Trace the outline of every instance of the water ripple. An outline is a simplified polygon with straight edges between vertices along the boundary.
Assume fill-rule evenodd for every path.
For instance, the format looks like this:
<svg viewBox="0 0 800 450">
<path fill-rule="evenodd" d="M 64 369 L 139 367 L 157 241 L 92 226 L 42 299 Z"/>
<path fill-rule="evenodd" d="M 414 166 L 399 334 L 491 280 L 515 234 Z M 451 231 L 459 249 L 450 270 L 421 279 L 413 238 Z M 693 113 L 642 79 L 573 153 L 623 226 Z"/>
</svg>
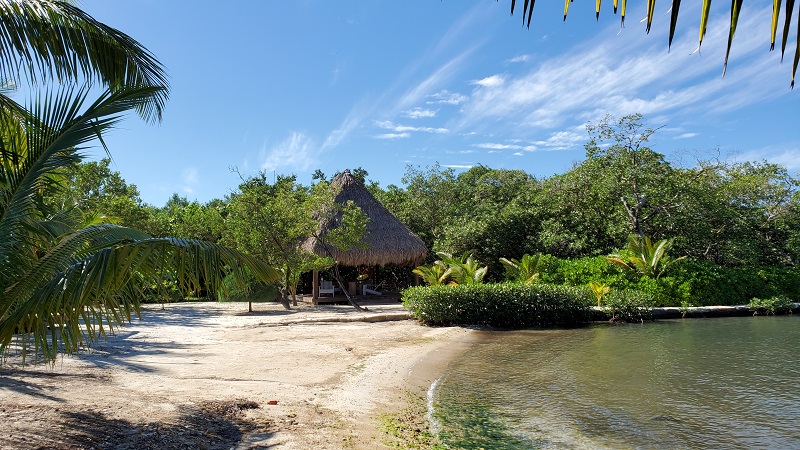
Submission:
<svg viewBox="0 0 800 450">
<path fill-rule="evenodd" d="M 800 433 L 795 425 L 800 419 L 800 368 L 796 367 L 800 357 L 798 317 L 759 317 L 658 322 L 644 325 L 603 325 L 574 330 L 489 332 L 463 358 L 449 368 L 430 402 L 443 439 L 453 447 L 480 448 L 800 448 Z"/>
</svg>

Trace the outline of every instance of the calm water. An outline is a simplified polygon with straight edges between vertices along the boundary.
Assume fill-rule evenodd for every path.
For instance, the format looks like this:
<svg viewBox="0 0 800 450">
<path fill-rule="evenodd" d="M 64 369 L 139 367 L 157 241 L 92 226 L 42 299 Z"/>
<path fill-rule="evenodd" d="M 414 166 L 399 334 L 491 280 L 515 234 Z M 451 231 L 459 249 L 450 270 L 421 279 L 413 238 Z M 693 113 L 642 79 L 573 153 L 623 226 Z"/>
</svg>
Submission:
<svg viewBox="0 0 800 450">
<path fill-rule="evenodd" d="M 432 391 L 433 426 L 450 447 L 497 449 L 526 448 L 755 448 L 800 449 L 800 316 L 661 321 L 639 325 L 601 325 L 575 330 L 489 332 L 460 359 L 451 365 Z"/>
</svg>

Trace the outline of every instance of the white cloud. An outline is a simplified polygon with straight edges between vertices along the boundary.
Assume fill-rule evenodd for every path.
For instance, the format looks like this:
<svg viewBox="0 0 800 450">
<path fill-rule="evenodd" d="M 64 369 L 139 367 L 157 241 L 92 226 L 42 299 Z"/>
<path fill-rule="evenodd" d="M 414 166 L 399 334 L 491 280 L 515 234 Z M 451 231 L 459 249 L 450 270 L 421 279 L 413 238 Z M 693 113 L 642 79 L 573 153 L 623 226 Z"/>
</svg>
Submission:
<svg viewBox="0 0 800 450">
<path fill-rule="evenodd" d="M 181 173 L 182 185 L 182 189 L 184 193 L 189 194 L 194 194 L 194 189 L 197 184 L 199 180 L 199 173 L 197 167 L 188 167 L 183 169 Z"/>
<path fill-rule="evenodd" d="M 462 52 L 437 69 L 437 70 L 420 83 L 411 89 L 398 100 L 395 110 L 402 110 L 419 101 L 430 93 L 434 89 L 442 84 L 456 73 L 460 66 L 477 47 L 473 47 Z"/>
<path fill-rule="evenodd" d="M 481 143 L 479 144 L 475 144 L 475 146 L 480 148 L 496 150 L 515 149 L 521 149 L 522 147 L 516 144 L 510 144 L 488 143 Z"/>
<path fill-rule="evenodd" d="M 399 139 L 408 138 L 410 137 L 410 133 L 404 132 L 402 133 L 389 133 L 376 135 L 372 136 L 377 139 Z"/>
<path fill-rule="evenodd" d="M 525 154 L 521 152 L 516 152 L 512 154 L 515 156 L 522 156 Z"/>
<path fill-rule="evenodd" d="M 536 141 L 537 145 L 559 150 L 572 148 L 576 145 L 583 144 L 586 140 L 586 135 L 587 134 L 569 130 L 570 131 L 560 131 L 552 133 L 546 141 Z"/>
<path fill-rule="evenodd" d="M 782 148 L 767 147 L 739 154 L 735 159 L 739 161 L 761 161 L 765 160 L 770 163 L 782 165 L 789 171 L 800 171 L 800 144 L 794 147 Z"/>
<path fill-rule="evenodd" d="M 484 87 L 491 88 L 498 87 L 504 84 L 505 78 L 500 75 L 494 75 L 472 82 L 469 84 L 478 85 Z"/>
<path fill-rule="evenodd" d="M 322 150 L 326 150 L 330 148 L 335 148 L 355 129 L 359 126 L 366 116 L 371 112 L 374 107 L 367 107 L 356 105 L 351 110 L 340 126 L 329 134 L 322 146 Z"/>
<path fill-rule="evenodd" d="M 683 133 L 675 137 L 675 139 L 685 139 L 692 138 L 698 136 L 698 133 L 690 132 L 686 133 Z"/>
<path fill-rule="evenodd" d="M 397 125 L 390 121 L 376 121 L 375 124 L 377 127 L 385 129 L 394 131 L 400 133 L 419 132 L 423 132 L 439 134 L 444 134 L 450 131 L 445 128 L 421 127 L 406 126 L 402 125 Z"/>
<path fill-rule="evenodd" d="M 418 107 L 416 107 L 403 113 L 404 116 L 412 119 L 427 118 L 432 118 L 436 116 L 437 111 L 429 109 L 425 109 Z"/>
<path fill-rule="evenodd" d="M 272 147 L 266 155 L 262 164 L 262 169 L 268 170 L 291 169 L 302 171 L 308 170 L 313 165 L 317 164 L 317 154 L 318 150 L 311 139 L 303 133 L 299 132 L 291 132 L 289 137 L 280 143 Z M 262 148 L 262 152 L 266 152 L 266 143 Z"/>
<path fill-rule="evenodd" d="M 521 55 L 508 60 L 509 63 L 515 63 L 526 62 L 530 60 L 532 56 L 525 54 L 527 55 Z"/>
<path fill-rule="evenodd" d="M 448 165 L 444 165 L 444 167 L 456 169 L 469 169 L 475 166 L 473 165 L 466 165 L 450 164 L 446 164 Z"/>
<path fill-rule="evenodd" d="M 432 100 L 427 101 L 427 104 L 439 104 L 460 105 L 469 99 L 466 95 L 450 92 L 446 89 L 433 94 L 429 96 Z"/>
<path fill-rule="evenodd" d="M 709 24 L 702 55 L 688 55 L 696 46 L 696 32 L 687 30 L 673 41 L 671 53 L 665 50 L 663 40 L 669 27 L 660 27 L 647 37 L 639 35 L 639 26 L 632 26 L 616 36 L 618 29 L 615 25 L 601 31 L 599 38 L 560 52 L 560 56 L 544 61 L 521 75 L 505 74 L 503 83 L 491 77 L 481 80 L 462 107 L 461 118 L 448 127 L 458 129 L 482 128 L 501 122 L 530 129 L 558 127 L 578 119 L 588 120 L 607 113 L 616 116 L 639 112 L 652 117 L 666 114 L 670 116 L 725 113 L 787 93 L 777 88 L 788 70 L 779 66 L 774 55 L 763 50 L 763 37 L 755 33 L 738 33 L 733 45 L 732 63 L 724 79 L 720 77 L 727 41 L 729 19 L 720 16 Z M 769 22 L 769 8 L 760 8 L 740 19 L 738 30 L 758 30 L 763 22 Z M 727 95 L 735 85 L 735 95 Z"/>
</svg>

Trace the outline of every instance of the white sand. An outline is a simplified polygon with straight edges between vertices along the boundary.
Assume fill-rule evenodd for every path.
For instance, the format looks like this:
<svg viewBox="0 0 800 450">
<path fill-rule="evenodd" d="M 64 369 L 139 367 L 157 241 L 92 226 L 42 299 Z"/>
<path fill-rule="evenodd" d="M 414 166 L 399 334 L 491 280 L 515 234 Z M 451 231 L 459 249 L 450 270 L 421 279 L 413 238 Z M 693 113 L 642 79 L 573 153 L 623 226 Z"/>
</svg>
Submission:
<svg viewBox="0 0 800 450">
<path fill-rule="evenodd" d="M 183 303 L 144 307 L 143 318 L 121 328 L 107 341 L 102 341 L 79 357 L 62 357 L 54 367 L 32 364 L 21 367 L 13 360 L 0 374 L 0 398 L 3 404 L 18 405 L 10 416 L 0 416 L 4 430 L 14 429 L 11 420 L 20 420 L 25 407 L 36 409 L 51 406 L 59 411 L 101 411 L 105 417 L 137 423 L 168 420 L 191 405 L 207 401 L 245 399 L 257 402 L 260 408 L 245 411 L 247 419 L 272 424 L 270 431 L 243 435 L 239 447 L 268 446 L 275 448 L 381 448 L 383 439 L 378 430 L 378 414 L 396 410 L 404 405 L 406 391 L 421 393 L 471 338 L 471 332 L 458 328 L 429 328 L 407 319 L 367 323 L 361 320 L 403 319 L 407 314 L 398 303 L 368 305 L 369 311 L 361 313 L 348 306 L 301 306 L 289 312 L 270 304 L 254 304 L 255 313 L 247 313 L 247 304 L 213 303 Z"/>
</svg>

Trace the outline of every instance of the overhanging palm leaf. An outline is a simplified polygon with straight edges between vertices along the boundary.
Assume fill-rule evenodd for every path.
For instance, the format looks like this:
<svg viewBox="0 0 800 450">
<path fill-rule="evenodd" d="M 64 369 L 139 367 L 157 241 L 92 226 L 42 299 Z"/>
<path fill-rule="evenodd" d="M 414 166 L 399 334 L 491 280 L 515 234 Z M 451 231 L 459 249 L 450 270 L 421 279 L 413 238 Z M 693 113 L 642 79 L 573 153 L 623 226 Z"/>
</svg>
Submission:
<svg viewBox="0 0 800 450">
<path fill-rule="evenodd" d="M 35 353 L 52 360 L 59 351 L 74 352 L 123 321 L 130 320 L 132 311 L 138 313 L 138 307 L 146 286 L 162 286 L 164 280 L 177 283 L 184 292 L 204 288 L 215 291 L 223 286 L 222 279 L 227 273 L 234 272 L 238 279 L 245 280 L 244 269 L 248 270 L 261 280 L 272 282 L 280 278 L 280 272 L 254 259 L 216 245 L 199 241 L 168 238 L 154 238 L 132 229 L 107 224 L 82 229 L 63 237 L 60 243 L 24 273 L 20 274 L 19 281 L 5 288 L 0 314 L 0 351 L 6 351 L 14 341 L 26 352 L 32 338 Z"/>
<path fill-rule="evenodd" d="M 20 85 L 26 81 L 39 84 L 50 81 L 79 83 L 97 81 L 112 91 L 132 86 L 161 88 L 148 101 L 137 104 L 136 109 L 146 119 L 160 119 L 168 95 L 166 74 L 163 67 L 151 53 L 133 38 L 113 28 L 99 22 L 75 6 L 63 1 L 43 0 L 0 0 L 0 81 L 7 84 Z"/>
<path fill-rule="evenodd" d="M 742 0 L 732 0 L 731 9 L 731 14 L 727 48 L 723 69 L 723 77 L 726 70 L 732 42 L 740 14 L 742 4 Z M 781 61 L 783 56 L 788 39 L 789 30 L 791 24 L 795 0 L 787 0 L 785 8 L 785 20 L 783 32 L 783 39 L 781 49 Z M 711 0 L 702 0 L 699 38 L 699 44 L 702 45 L 708 24 Z M 669 37 L 668 45 L 671 46 L 677 24 L 678 13 L 680 6 L 680 0 L 672 0 Z M 773 8 L 770 50 L 774 49 L 775 39 L 780 9 L 780 0 L 774 0 Z M 800 14 L 798 14 L 798 36 L 792 72 L 791 88 L 793 88 L 798 65 L 800 61 Z M 646 31 L 650 31 L 654 13 L 655 0 L 647 0 L 647 8 Z M 530 17 L 533 11 L 534 2 L 526 0 L 522 10 L 523 22 L 528 15 L 528 25 L 530 25 Z M 621 22 L 624 27 L 627 2 L 622 0 Z M 566 0 L 564 10 L 564 20 L 566 20 L 570 0 Z M 596 0 L 596 15 L 599 19 L 600 0 Z M 511 14 L 513 15 L 515 8 L 516 0 L 511 0 Z M 614 14 L 617 14 L 617 5 L 614 1 Z"/>
<path fill-rule="evenodd" d="M 0 214 L 0 353 L 5 353 L 15 341 L 26 352 L 31 342 L 36 352 L 52 360 L 59 351 L 71 352 L 105 334 L 108 329 L 130 318 L 131 312 L 137 311 L 145 286 L 160 286 L 164 280 L 176 283 L 185 291 L 204 287 L 216 290 L 225 274 L 232 271 L 241 276 L 245 268 L 264 282 L 274 282 L 281 275 L 276 270 L 237 252 L 199 241 L 164 238 L 156 239 L 135 230 L 109 225 L 91 226 L 59 235 L 65 229 L 47 222 L 41 196 L 49 190 L 59 188 L 53 174 L 84 157 L 80 152 L 94 138 L 102 139 L 102 132 L 113 126 L 123 113 L 149 100 L 160 92 L 159 88 L 123 88 L 106 94 L 84 109 L 86 90 L 63 90 L 49 96 L 32 108 L 19 111 L 0 110 Z"/>
</svg>

